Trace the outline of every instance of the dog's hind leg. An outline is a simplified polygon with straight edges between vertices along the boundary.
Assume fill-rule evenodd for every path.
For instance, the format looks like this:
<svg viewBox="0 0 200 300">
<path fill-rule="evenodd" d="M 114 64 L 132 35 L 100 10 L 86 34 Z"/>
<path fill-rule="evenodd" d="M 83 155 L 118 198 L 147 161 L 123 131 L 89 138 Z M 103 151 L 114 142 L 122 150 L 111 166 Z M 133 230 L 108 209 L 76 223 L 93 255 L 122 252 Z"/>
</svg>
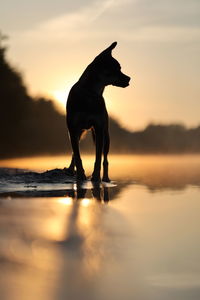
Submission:
<svg viewBox="0 0 200 300">
<path fill-rule="evenodd" d="M 76 166 L 76 170 L 77 172 L 76 177 L 77 175 L 77 180 L 86 180 L 86 178 L 82 163 L 81 156 L 80 158 L 79 144 L 79 140 L 82 132 L 78 133 L 73 131 L 74 132 L 70 132 L 70 136 L 73 153 L 72 160 L 70 166 L 74 167 L 74 165 Z"/>
<path fill-rule="evenodd" d="M 104 134 L 104 138 L 103 153 L 104 157 L 103 164 L 103 176 L 102 180 L 105 182 L 110 182 L 110 180 L 108 174 L 108 161 L 107 157 L 109 150 L 110 143 L 110 139 L 108 130 L 106 130 Z"/>
<path fill-rule="evenodd" d="M 71 162 L 68 168 L 65 168 L 65 173 L 68 175 L 73 176 L 75 173 L 75 161 L 73 153 L 72 156 Z"/>
<path fill-rule="evenodd" d="M 66 174 L 71 176 L 75 175 L 75 160 L 74 155 L 72 152 L 72 156 L 70 164 L 68 168 L 65 168 L 65 172 Z M 81 132 L 78 137 L 78 140 L 80 140 L 82 133 L 83 132 Z"/>
<path fill-rule="evenodd" d="M 103 142 L 103 130 L 104 129 L 96 127 L 98 128 L 95 128 L 96 150 L 96 157 L 94 167 L 94 171 L 93 171 L 91 180 L 95 182 L 99 182 L 101 179 L 100 180 L 101 163 L 102 156 Z"/>
</svg>

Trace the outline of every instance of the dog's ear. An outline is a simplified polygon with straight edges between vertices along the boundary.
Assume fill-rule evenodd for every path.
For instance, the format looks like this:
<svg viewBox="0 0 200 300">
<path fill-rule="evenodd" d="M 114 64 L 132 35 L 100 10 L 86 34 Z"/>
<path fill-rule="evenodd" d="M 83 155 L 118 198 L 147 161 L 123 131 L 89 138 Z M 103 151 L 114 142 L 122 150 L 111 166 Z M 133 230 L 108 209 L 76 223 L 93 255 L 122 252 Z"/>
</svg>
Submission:
<svg viewBox="0 0 200 300">
<path fill-rule="evenodd" d="M 110 54 L 111 55 L 112 50 L 116 47 L 117 43 L 118 42 L 113 42 L 112 44 L 101 53 L 101 55 Z"/>
<path fill-rule="evenodd" d="M 117 43 L 116 41 L 114 42 L 105 50 L 103 51 L 107 51 L 110 52 L 116 47 Z"/>
<path fill-rule="evenodd" d="M 101 52 L 95 59 L 95 61 L 108 55 L 109 55 L 113 54 L 111 53 L 114 48 L 116 47 L 117 43 L 118 42 L 113 42 L 110 46 Z"/>
</svg>

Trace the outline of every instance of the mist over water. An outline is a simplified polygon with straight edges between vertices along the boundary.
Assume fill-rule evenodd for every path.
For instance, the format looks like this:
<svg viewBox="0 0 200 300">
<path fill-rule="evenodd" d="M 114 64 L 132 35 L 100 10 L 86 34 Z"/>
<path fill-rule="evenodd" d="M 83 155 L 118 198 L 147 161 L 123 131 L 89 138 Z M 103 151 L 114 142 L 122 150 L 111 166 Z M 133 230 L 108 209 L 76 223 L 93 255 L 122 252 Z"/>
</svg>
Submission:
<svg viewBox="0 0 200 300">
<path fill-rule="evenodd" d="M 30 182 L 25 172 L 22 177 L 17 175 L 20 168 L 43 172 L 57 167 L 62 169 L 69 162 L 69 157 L 39 157 L 0 161 L 0 167 L 9 167 L 7 181 L 10 187 L 5 185 L 5 178 L 0 176 L 1 189 L 0 194 L 0 221 L 1 225 L 0 238 L 0 266 L 1 270 L 0 281 L 0 292 L 4 299 L 37 299 L 46 300 L 83 299 L 99 300 L 103 299 L 168 300 L 197 300 L 200 296 L 200 270 L 199 266 L 200 254 L 199 230 L 200 190 L 200 156 L 110 156 L 110 175 L 114 182 L 95 186 L 88 182 L 78 186 L 73 180 L 54 177 L 44 177 L 45 183 L 35 177 L 37 173 L 33 173 Z M 86 172 L 89 176 L 93 165 L 91 157 L 83 157 Z"/>
<path fill-rule="evenodd" d="M 188 185 L 194 185 L 198 186 L 200 182 L 200 155 L 110 155 L 109 160 L 109 171 L 111 179 L 118 183 L 127 181 L 148 186 L 152 190 L 169 188 L 170 189 L 180 189 L 185 187 Z M 63 169 L 69 165 L 71 158 L 70 156 L 65 156 L 61 155 L 59 156 L 42 156 L 0 160 L 0 168 L 3 167 L 20 168 L 40 172 L 57 168 Z M 94 165 L 94 155 L 82 155 L 83 166 L 84 166 L 87 176 L 91 175 Z"/>
</svg>

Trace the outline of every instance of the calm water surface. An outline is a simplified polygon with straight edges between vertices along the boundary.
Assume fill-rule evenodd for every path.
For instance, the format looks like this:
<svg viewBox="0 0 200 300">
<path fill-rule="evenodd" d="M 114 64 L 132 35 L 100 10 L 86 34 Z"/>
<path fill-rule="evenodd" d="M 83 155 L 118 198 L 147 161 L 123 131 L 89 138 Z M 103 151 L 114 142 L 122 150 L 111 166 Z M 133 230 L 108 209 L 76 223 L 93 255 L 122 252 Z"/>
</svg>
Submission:
<svg viewBox="0 0 200 300">
<path fill-rule="evenodd" d="M 0 295 L 2 300 L 61 300 L 65 299 L 110 300 L 200 300 L 200 156 L 112 156 L 110 160 L 110 174 L 115 183 L 108 185 L 93 186 L 89 183 L 79 186 L 73 182 L 60 185 L 49 184 L 44 187 L 48 192 L 48 197 L 41 197 L 41 187 L 37 183 L 29 185 L 21 184 L 19 188 L 30 189 L 29 198 L 26 194 L 14 193 L 0 193 Z M 25 168 L 41 171 L 57 167 L 63 168 L 70 158 L 62 157 L 42 157 L 36 158 L 0 161 L 0 167 Z M 89 175 L 92 168 L 91 158 L 84 157 L 86 171 Z"/>
</svg>

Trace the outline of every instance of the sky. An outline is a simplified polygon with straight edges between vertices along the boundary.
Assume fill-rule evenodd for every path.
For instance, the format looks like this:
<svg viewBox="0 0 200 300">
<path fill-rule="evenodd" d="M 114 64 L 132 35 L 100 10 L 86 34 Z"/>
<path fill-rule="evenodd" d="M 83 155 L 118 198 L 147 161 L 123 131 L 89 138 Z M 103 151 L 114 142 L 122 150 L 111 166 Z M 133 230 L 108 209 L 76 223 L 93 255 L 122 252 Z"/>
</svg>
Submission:
<svg viewBox="0 0 200 300">
<path fill-rule="evenodd" d="M 148 123 L 182 123 L 189 127 L 200 125 L 200 33 L 200 0 L 80 0 L 68 1 L 60 0 L 54 1 L 48 0 L 5 0 L 0 5 L 0 28 L 3 33 L 9 36 L 7 58 L 22 73 L 31 96 L 46 96 L 54 99 L 57 106 L 64 114 L 67 95 L 71 87 L 79 78 L 86 67 L 97 55 L 114 41 L 119 42 L 112 55 L 120 62 L 123 72 L 131 77 L 130 86 L 124 89 L 111 86 L 107 87 L 104 93 L 109 114 L 116 118 L 124 126 L 131 130 L 143 129 Z"/>
</svg>

